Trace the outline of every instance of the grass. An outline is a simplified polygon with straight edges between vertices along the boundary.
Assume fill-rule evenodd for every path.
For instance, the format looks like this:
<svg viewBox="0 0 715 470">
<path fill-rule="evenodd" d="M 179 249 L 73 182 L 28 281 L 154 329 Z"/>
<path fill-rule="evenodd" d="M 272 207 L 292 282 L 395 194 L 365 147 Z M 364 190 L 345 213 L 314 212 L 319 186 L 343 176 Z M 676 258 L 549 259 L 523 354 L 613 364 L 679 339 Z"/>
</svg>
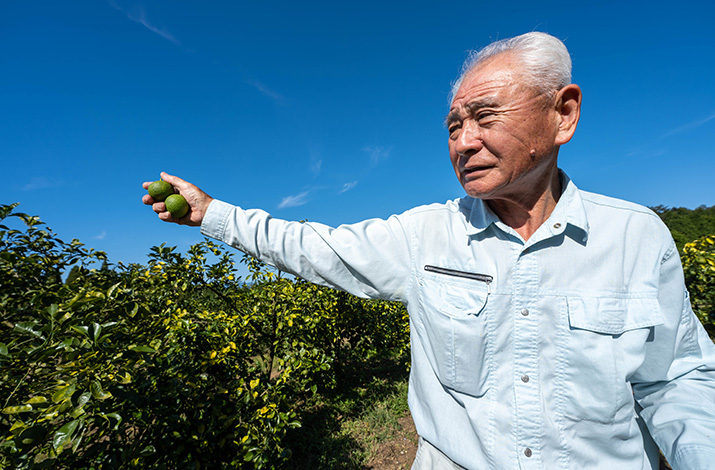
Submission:
<svg viewBox="0 0 715 470">
<path fill-rule="evenodd" d="M 293 456 L 286 467 L 298 470 L 353 470 L 364 469 L 367 463 L 374 455 L 380 444 L 393 437 L 400 431 L 399 419 L 407 415 L 407 392 L 408 374 L 402 358 L 361 363 L 359 369 L 341 374 L 336 388 L 316 395 L 312 401 L 306 404 L 302 427 L 290 431 L 285 443 L 293 450 Z"/>
</svg>

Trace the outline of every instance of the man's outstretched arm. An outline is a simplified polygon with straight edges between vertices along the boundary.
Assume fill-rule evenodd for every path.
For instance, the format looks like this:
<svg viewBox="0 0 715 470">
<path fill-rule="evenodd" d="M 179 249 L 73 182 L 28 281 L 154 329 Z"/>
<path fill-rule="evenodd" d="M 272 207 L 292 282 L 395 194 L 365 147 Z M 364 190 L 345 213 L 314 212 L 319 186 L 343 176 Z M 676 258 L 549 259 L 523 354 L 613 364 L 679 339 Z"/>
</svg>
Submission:
<svg viewBox="0 0 715 470">
<path fill-rule="evenodd" d="M 402 216 L 391 216 L 388 220 L 372 219 L 350 225 L 344 225 L 334 228 L 318 223 L 301 223 L 274 218 L 266 212 L 258 209 L 245 209 L 214 199 L 194 185 L 174 176 L 162 172 L 162 179 L 172 184 L 188 202 L 191 211 L 185 216 L 176 220 L 167 210 L 164 203 L 155 201 L 148 195 L 143 196 L 144 204 L 150 205 L 162 220 L 190 226 L 200 226 L 202 234 L 221 241 L 267 263 L 311 282 L 342 290 L 361 297 L 403 301 L 409 285 L 411 264 L 409 235 Z M 142 185 L 147 189 L 150 182 L 146 182 Z"/>
</svg>

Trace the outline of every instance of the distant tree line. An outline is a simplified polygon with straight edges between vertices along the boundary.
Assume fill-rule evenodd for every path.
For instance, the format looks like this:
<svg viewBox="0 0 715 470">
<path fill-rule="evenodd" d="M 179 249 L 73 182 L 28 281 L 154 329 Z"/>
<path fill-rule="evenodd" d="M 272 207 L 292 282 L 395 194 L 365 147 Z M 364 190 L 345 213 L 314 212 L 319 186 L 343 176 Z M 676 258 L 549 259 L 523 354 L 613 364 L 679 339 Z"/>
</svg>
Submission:
<svg viewBox="0 0 715 470">
<path fill-rule="evenodd" d="M 682 207 L 669 207 L 661 205 L 650 208 L 657 213 L 670 230 L 678 249 L 681 253 L 685 244 L 693 241 L 707 235 L 711 235 L 715 234 L 715 205 L 709 207 L 702 205 L 694 209 L 689 209 Z"/>
</svg>

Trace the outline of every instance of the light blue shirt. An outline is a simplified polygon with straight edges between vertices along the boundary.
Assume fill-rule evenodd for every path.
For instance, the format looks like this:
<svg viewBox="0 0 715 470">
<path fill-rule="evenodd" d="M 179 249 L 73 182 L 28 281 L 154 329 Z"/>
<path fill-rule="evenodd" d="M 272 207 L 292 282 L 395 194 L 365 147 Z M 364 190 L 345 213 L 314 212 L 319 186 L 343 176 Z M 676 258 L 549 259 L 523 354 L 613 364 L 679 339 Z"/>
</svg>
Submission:
<svg viewBox="0 0 715 470">
<path fill-rule="evenodd" d="M 715 469 L 715 347 L 691 310 L 678 253 L 667 228 L 653 212 L 641 206 L 579 190 L 562 173 L 563 193 L 552 215 L 527 241 L 498 219 L 482 200 L 467 198 L 415 208 L 399 215 L 338 227 L 278 220 L 261 210 L 244 210 L 214 199 L 200 228 L 204 234 L 222 241 L 304 279 L 362 296 L 403 302 L 409 311 L 412 361 L 408 402 L 418 433 L 458 464 L 469 469 L 596 469 L 623 470 L 658 469 L 657 454 L 643 423 L 675 469 Z"/>
</svg>

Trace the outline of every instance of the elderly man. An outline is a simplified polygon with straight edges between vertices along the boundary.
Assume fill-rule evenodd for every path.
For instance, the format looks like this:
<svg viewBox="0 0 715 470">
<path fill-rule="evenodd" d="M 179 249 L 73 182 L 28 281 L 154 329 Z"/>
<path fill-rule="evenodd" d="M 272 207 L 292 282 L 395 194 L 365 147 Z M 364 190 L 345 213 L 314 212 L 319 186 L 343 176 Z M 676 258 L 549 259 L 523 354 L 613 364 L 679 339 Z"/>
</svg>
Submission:
<svg viewBox="0 0 715 470">
<path fill-rule="evenodd" d="M 570 54 L 559 40 L 544 33 L 531 33 L 492 44 L 470 58 L 454 88 L 447 123 L 451 164 L 468 196 L 451 202 L 419 207 L 393 217 L 334 228 L 277 220 L 260 210 L 245 210 L 214 199 L 176 176 L 161 175 L 189 199 L 191 213 L 175 221 L 163 205 L 144 197 L 163 220 L 201 226 L 201 232 L 308 280 L 362 296 L 402 301 L 410 312 L 412 357 L 409 404 L 421 440 L 414 469 L 658 469 L 656 441 L 675 469 L 710 469 L 715 463 L 715 348 L 691 310 L 676 247 L 659 217 L 641 206 L 579 190 L 557 166 L 558 149 L 572 138 L 580 116 L 581 90 L 571 83 Z"/>
</svg>

